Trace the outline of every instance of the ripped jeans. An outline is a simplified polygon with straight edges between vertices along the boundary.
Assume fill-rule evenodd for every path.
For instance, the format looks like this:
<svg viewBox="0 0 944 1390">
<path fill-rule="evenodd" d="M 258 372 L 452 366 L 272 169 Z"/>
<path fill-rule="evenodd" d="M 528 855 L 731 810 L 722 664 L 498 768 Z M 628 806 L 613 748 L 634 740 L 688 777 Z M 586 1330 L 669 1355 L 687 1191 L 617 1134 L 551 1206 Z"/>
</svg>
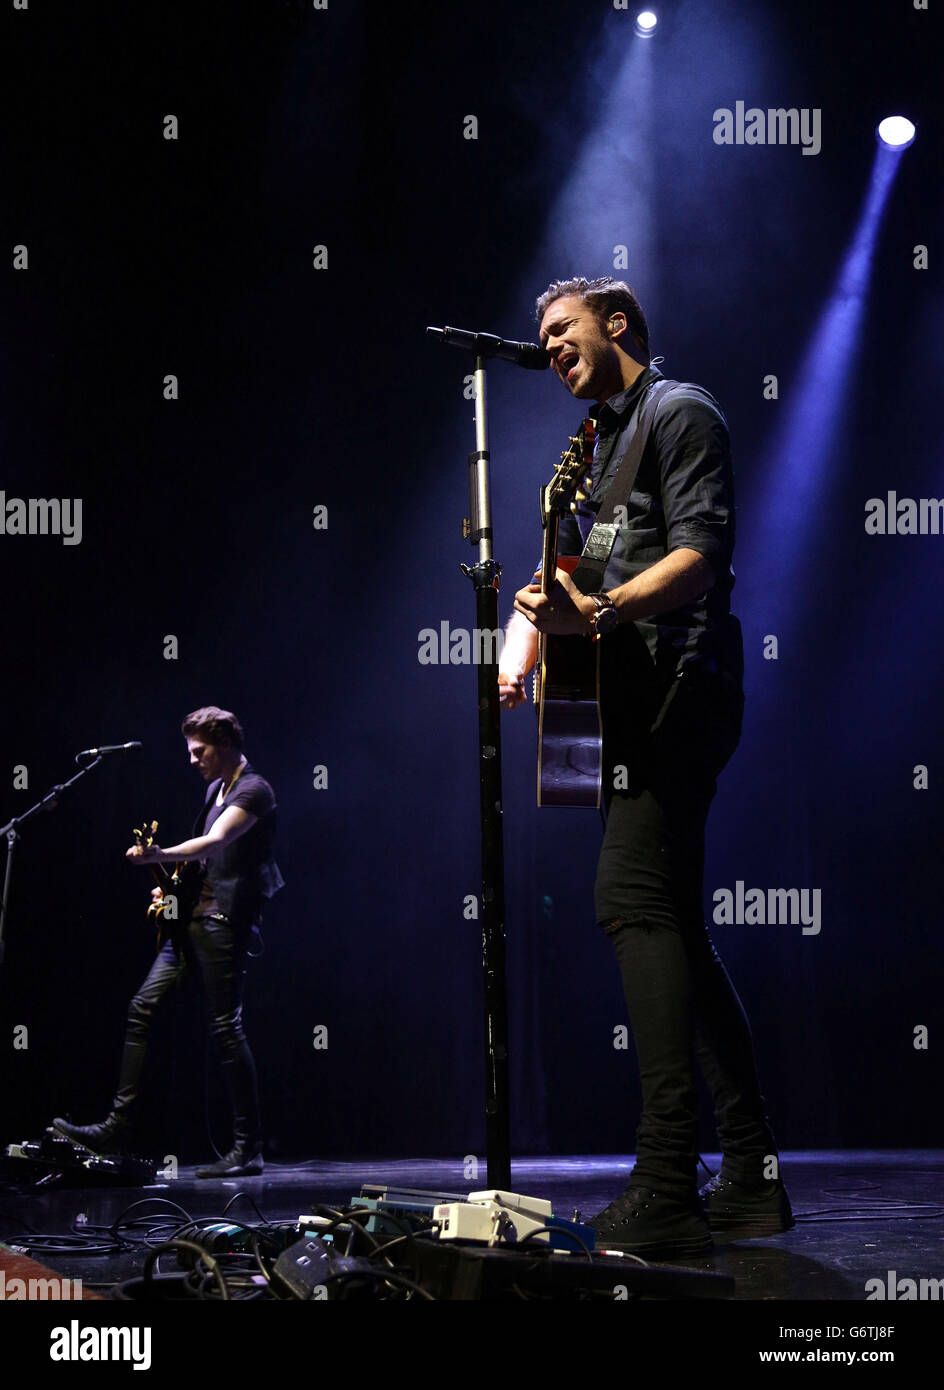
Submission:
<svg viewBox="0 0 944 1390">
<path fill-rule="evenodd" d="M 682 1194 L 694 1190 L 698 1157 L 695 1057 L 712 1092 L 725 1177 L 750 1183 L 762 1181 L 765 1161 L 777 1153 L 756 1073 L 750 1028 L 742 1005 L 707 932 L 703 903 L 705 826 L 718 775 L 734 750 L 740 734 L 741 696 L 714 675 L 679 681 L 658 723 L 631 747 L 624 738 L 605 744 L 606 827 L 595 886 L 596 919 L 612 941 L 620 969 L 640 1073 L 643 1109 L 637 1131 L 633 1183 Z M 614 790 L 613 767 L 626 769 L 620 780 L 626 789 Z"/>
</svg>

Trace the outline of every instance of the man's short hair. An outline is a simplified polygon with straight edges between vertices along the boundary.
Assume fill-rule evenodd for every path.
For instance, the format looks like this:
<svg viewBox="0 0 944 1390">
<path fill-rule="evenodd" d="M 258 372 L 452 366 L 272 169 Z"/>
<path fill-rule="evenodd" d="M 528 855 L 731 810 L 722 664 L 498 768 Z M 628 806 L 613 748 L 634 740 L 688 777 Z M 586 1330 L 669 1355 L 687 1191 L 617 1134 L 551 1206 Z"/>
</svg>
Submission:
<svg viewBox="0 0 944 1390">
<path fill-rule="evenodd" d="M 579 295 L 604 325 L 612 312 L 619 311 L 625 313 L 631 334 L 648 359 L 649 355 L 649 330 L 643 310 L 633 290 L 626 282 L 607 277 L 590 280 L 583 277 L 577 277 L 572 279 L 552 282 L 536 302 L 536 315 L 539 325 L 549 305 L 561 298 Z"/>
<path fill-rule="evenodd" d="M 237 749 L 242 750 L 244 735 L 242 727 L 235 714 L 215 706 L 200 707 L 185 717 L 181 726 L 181 730 L 185 737 L 199 737 L 213 746 L 218 746 L 227 740 Z"/>
</svg>

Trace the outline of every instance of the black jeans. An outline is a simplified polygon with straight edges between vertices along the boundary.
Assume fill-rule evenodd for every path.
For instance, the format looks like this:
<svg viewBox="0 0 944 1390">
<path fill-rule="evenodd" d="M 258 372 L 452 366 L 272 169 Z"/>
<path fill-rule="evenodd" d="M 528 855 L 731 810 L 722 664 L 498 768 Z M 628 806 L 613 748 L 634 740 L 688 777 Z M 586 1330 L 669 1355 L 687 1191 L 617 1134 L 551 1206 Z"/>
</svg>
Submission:
<svg viewBox="0 0 944 1390">
<path fill-rule="evenodd" d="M 248 947 L 252 936 L 252 927 L 238 928 L 213 918 L 194 917 L 178 934 L 178 949 L 168 940 L 158 954 L 142 986 L 130 1002 L 120 1078 L 112 1111 L 127 1118 L 138 1100 L 153 1016 L 171 990 L 187 975 L 194 975 L 202 988 L 208 1011 L 209 1031 L 218 1052 L 234 1116 L 235 1138 L 254 1141 L 260 1132 L 255 1063 L 243 1030 L 242 1009 Z"/>
<path fill-rule="evenodd" d="M 704 919 L 703 898 L 705 824 L 719 774 L 739 740 L 743 701 L 739 689 L 722 676 L 695 673 L 675 681 L 654 724 L 611 725 L 604 746 L 606 829 L 597 872 L 595 899 L 597 920 L 611 938 L 619 964 L 641 1077 L 642 1113 L 637 1132 L 633 1183 L 689 1194 L 697 1181 L 695 1055 L 712 1092 L 725 1176 L 744 1181 L 762 1180 L 765 1160 L 777 1153 L 756 1074 L 750 1029 L 742 1004 L 709 937 Z"/>
</svg>

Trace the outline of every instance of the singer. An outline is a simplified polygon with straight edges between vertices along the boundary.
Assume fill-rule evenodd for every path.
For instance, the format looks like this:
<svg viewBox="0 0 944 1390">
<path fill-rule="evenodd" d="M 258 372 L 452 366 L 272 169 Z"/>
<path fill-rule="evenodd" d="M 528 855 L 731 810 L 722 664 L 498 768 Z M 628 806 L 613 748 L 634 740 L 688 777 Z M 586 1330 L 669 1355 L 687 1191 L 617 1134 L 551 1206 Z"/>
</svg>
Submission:
<svg viewBox="0 0 944 1390">
<path fill-rule="evenodd" d="M 582 593 L 561 568 L 547 597 L 534 582 L 518 591 L 502 654 L 501 706 L 513 709 L 526 700 L 524 678 L 535 662 L 538 632 L 595 636 L 599 643 L 605 830 L 596 878 L 594 915 L 616 950 L 640 1070 L 642 1101 L 634 1168 L 626 1191 L 590 1222 L 602 1244 L 646 1255 L 696 1255 L 711 1248 L 713 1232 L 749 1236 L 771 1235 L 794 1225 L 756 1072 L 750 1030 L 743 1007 L 707 932 L 702 908 L 706 819 L 718 777 L 741 737 L 743 659 L 740 626 L 730 611 L 734 533 L 733 485 L 727 425 L 716 400 L 701 387 L 667 380 L 651 362 L 647 320 L 633 291 L 621 280 L 580 278 L 552 283 L 536 302 L 541 341 L 558 378 L 576 398 L 596 402 L 597 438 L 589 499 L 560 523 L 560 554 L 580 554 L 619 466 L 641 428 L 642 460 L 628 496 L 608 499 L 625 505 L 625 523 L 611 530 L 598 594 Z M 711 1090 L 723 1156 L 721 1173 L 698 1192 L 694 1050 Z"/>
<path fill-rule="evenodd" d="M 188 714 L 181 725 L 191 762 L 209 786 L 191 838 L 171 847 L 133 845 L 125 856 L 137 865 L 185 863 L 191 865 L 189 902 L 180 914 L 178 929 L 164 944 L 130 1006 L 117 1090 L 108 1117 L 100 1123 L 79 1127 L 57 1117 L 53 1122 L 54 1131 L 99 1155 L 127 1152 L 131 1125 L 137 1110 L 153 1015 L 172 989 L 188 974 L 196 977 L 206 996 L 210 1030 L 219 1055 L 233 1115 L 233 1147 L 220 1161 L 195 1170 L 198 1178 L 250 1176 L 263 1172 L 262 1141 L 255 1063 L 242 1027 L 242 1002 L 249 945 L 257 938 L 264 905 L 284 883 L 273 857 L 276 802 L 272 786 L 253 770 L 243 751 L 244 734 L 236 714 L 211 705 Z M 154 887 L 151 897 L 160 899 L 163 889 Z"/>
</svg>

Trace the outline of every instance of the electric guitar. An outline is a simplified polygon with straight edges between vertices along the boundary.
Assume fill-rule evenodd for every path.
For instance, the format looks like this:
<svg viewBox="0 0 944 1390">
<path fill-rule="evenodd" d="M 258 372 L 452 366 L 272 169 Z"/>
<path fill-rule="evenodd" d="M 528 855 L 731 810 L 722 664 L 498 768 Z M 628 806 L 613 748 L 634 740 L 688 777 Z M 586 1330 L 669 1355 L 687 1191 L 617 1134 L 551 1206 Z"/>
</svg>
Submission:
<svg viewBox="0 0 944 1390">
<path fill-rule="evenodd" d="M 147 911 L 147 918 L 157 923 L 157 952 L 161 950 L 168 940 L 172 940 L 180 923 L 187 923 L 199 897 L 202 872 L 199 863 L 182 861 L 174 864 L 171 870 L 160 864 L 149 864 L 152 875 L 163 896 L 152 901 Z M 153 845 L 158 827 L 158 820 L 144 821 L 142 828 L 135 828 L 133 832 L 136 843 L 147 849 Z M 171 900 L 175 906 L 174 913 L 170 912 Z"/>
<path fill-rule="evenodd" d="M 543 633 L 539 635 L 533 695 L 538 721 L 537 805 L 599 808 L 602 782 L 602 730 L 599 706 L 599 663 L 597 645 L 590 636 L 563 636 Z M 572 574 L 580 557 L 559 557 L 557 551 L 560 516 L 588 494 L 596 429 L 594 420 L 587 418 L 583 422 L 541 494 L 542 547 L 541 592 L 547 595 L 553 585 L 557 567 Z"/>
</svg>

